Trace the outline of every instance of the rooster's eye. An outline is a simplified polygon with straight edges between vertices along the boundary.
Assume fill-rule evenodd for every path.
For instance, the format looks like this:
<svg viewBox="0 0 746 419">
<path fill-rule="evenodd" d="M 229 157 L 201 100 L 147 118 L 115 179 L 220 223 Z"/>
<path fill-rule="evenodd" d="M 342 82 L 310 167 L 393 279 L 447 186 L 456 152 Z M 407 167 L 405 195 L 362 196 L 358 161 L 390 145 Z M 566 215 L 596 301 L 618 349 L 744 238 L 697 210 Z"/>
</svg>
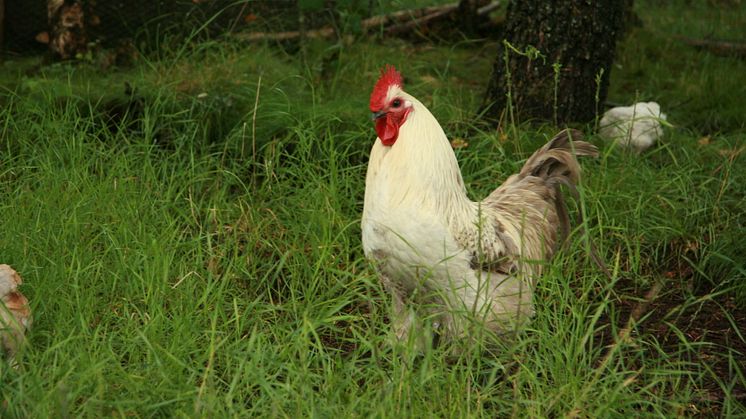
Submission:
<svg viewBox="0 0 746 419">
<path fill-rule="evenodd" d="M 396 99 L 392 102 L 392 105 L 394 108 L 398 108 L 401 104 L 401 103 L 400 99 Z"/>
</svg>

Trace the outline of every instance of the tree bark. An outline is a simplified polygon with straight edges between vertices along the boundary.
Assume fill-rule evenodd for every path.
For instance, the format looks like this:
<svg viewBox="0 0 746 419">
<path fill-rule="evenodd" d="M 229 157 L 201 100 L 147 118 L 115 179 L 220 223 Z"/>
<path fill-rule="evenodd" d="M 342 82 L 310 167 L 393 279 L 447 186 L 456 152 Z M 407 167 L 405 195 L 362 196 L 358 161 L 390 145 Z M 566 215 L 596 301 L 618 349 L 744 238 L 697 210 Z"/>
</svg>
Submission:
<svg viewBox="0 0 746 419">
<path fill-rule="evenodd" d="M 563 124 L 570 122 L 587 122 L 594 118 L 606 97 L 610 71 L 617 39 L 622 29 L 625 0 L 555 0 L 550 2 L 511 0 L 508 6 L 506 32 L 495 62 L 482 110 L 486 117 L 497 119 L 508 116 L 514 121 L 537 119 Z"/>
</svg>

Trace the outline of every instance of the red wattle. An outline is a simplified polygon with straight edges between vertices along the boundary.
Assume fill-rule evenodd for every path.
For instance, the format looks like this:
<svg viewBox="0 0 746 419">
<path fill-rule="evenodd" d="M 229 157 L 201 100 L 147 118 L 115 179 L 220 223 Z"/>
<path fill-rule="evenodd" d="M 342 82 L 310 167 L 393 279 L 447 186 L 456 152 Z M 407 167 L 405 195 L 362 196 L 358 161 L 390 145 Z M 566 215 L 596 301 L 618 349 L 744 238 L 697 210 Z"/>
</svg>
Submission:
<svg viewBox="0 0 746 419">
<path fill-rule="evenodd" d="M 392 146 L 395 142 L 398 136 L 398 125 L 395 125 L 394 121 L 391 121 L 391 118 L 387 115 L 386 117 L 380 118 L 376 120 L 375 129 L 384 146 Z"/>
<path fill-rule="evenodd" d="M 376 119 L 375 126 L 376 131 L 384 146 L 391 146 L 397 141 L 399 129 L 406 120 L 412 109 L 410 108 L 400 112 L 390 112 L 384 117 Z"/>
</svg>

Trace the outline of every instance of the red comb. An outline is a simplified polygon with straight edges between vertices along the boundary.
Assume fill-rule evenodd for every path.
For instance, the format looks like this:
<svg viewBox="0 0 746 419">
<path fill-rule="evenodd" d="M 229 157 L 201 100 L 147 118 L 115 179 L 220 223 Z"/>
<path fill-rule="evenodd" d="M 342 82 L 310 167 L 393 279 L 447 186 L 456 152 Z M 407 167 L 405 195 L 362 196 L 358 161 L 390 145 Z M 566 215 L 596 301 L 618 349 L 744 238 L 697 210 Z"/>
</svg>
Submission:
<svg viewBox="0 0 746 419">
<path fill-rule="evenodd" d="M 370 100 L 370 109 L 374 112 L 381 109 L 385 105 L 384 103 L 389 87 L 393 85 L 397 85 L 401 88 L 403 87 L 402 76 L 395 68 L 396 67 L 387 64 L 381 71 L 381 74 L 372 92 Z"/>
</svg>

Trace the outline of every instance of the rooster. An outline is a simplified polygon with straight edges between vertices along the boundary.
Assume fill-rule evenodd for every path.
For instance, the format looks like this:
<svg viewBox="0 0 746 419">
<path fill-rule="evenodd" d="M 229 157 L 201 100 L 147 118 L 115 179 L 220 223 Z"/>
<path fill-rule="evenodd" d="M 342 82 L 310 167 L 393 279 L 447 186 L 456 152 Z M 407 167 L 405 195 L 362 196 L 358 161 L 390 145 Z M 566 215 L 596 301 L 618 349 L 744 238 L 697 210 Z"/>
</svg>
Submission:
<svg viewBox="0 0 746 419">
<path fill-rule="evenodd" d="M 532 300 L 533 289 L 543 270 L 542 262 L 551 257 L 560 241 L 558 236 L 569 228 L 569 221 L 559 187 L 563 184 L 573 189 L 579 178 L 580 168 L 575 156 L 598 156 L 597 147 L 579 140 L 581 133 L 573 130 L 562 131 L 528 159 L 518 174 L 514 174 L 482 201 L 474 202 L 468 198 L 458 163 L 445 133 L 435 118 L 421 102 L 403 90 L 402 77 L 394 67 L 386 66 L 371 93 L 370 108 L 378 137 L 372 148 L 367 172 L 362 225 L 362 243 L 365 254 L 376 266 L 383 285 L 392 296 L 392 328 L 399 341 L 413 340 L 419 348 L 430 343 L 428 331 L 434 331 L 440 342 L 461 340 L 473 334 L 472 324 L 500 334 L 514 330 L 526 322 L 534 312 Z"/>
<path fill-rule="evenodd" d="M 16 289 L 22 282 L 20 275 L 8 265 L 4 264 L 0 264 L 0 346 L 11 359 L 20 348 L 25 341 L 25 331 L 31 326 L 31 315 L 26 297 Z"/>
</svg>

